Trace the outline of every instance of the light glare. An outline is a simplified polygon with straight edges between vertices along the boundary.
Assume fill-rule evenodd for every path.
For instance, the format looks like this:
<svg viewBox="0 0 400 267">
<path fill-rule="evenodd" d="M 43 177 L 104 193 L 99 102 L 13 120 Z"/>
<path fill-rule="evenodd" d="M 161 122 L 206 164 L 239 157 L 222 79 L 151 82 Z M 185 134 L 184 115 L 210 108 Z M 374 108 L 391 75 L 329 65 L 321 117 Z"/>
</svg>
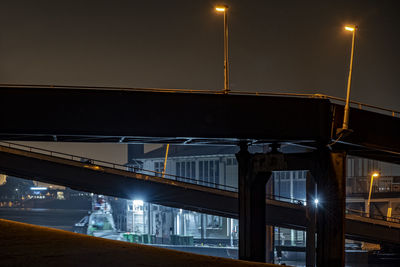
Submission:
<svg viewBox="0 0 400 267">
<path fill-rule="evenodd" d="M 215 10 L 219 12 L 225 12 L 226 8 L 224 7 L 216 7 Z"/>
<path fill-rule="evenodd" d="M 47 190 L 47 187 L 30 187 L 30 190 Z"/>
<path fill-rule="evenodd" d="M 355 29 L 354 27 L 346 26 L 345 25 L 345 30 L 353 32 Z"/>
<path fill-rule="evenodd" d="M 94 165 L 86 165 L 86 163 L 83 167 L 95 170 L 103 170 L 100 166 Z"/>
<path fill-rule="evenodd" d="M 316 205 L 320 202 L 319 201 L 318 199 L 315 199 L 314 202 Z"/>
<path fill-rule="evenodd" d="M 143 206 L 144 203 L 143 200 L 133 200 L 133 204 L 136 206 Z"/>
<path fill-rule="evenodd" d="M 379 173 L 377 172 L 375 172 L 371 175 L 374 177 L 378 177 L 379 175 Z"/>
</svg>

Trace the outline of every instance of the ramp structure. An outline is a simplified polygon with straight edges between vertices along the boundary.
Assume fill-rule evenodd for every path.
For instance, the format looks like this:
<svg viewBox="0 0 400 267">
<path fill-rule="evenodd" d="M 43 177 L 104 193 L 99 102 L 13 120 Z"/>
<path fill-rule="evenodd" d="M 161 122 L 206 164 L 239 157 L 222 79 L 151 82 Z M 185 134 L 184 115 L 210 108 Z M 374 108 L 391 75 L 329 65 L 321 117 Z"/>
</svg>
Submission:
<svg viewBox="0 0 400 267">
<path fill-rule="evenodd" d="M 96 193 L 128 199 L 141 199 L 156 204 L 238 219 L 239 215 L 238 196 L 237 189 L 230 187 L 230 191 L 221 189 L 213 188 L 192 183 L 177 181 L 178 176 L 167 174 L 165 179 L 154 174 L 150 175 L 150 171 L 144 170 L 129 171 L 126 166 L 91 159 L 92 164 L 82 163 L 80 157 L 62 153 L 15 144 L 3 142 L 0 146 L 0 171 L 9 175 L 30 179 L 34 177 L 39 181 L 54 184 L 64 185 L 76 190 Z M 362 241 L 393 245 L 400 245 L 400 222 L 396 222 L 367 218 L 361 215 L 352 214 L 350 209 L 345 220 L 345 234 L 347 238 Z M 270 196 L 265 199 L 265 224 L 301 230 L 307 230 L 307 206 L 276 200 Z"/>
<path fill-rule="evenodd" d="M 399 113 L 395 112 L 385 115 L 388 110 L 378 109 L 367 105 L 361 106 L 370 110 L 351 108 L 349 126 L 351 130 L 336 135 L 342 124 L 343 107 L 337 103 L 337 99 L 319 95 L 253 95 L 247 92 L 238 92 L 226 95 L 210 91 L 171 90 L 111 88 L 21 86 L 2 86 L 0 90 L 0 97 L 5 100 L 1 108 L 7 111 L 0 114 L 0 138 L 4 140 L 37 141 L 105 142 L 236 145 L 242 147 L 237 156 L 239 164 L 239 255 L 242 260 L 267 261 L 265 221 L 268 216 L 265 210 L 265 190 L 261 190 L 274 170 L 310 170 L 310 176 L 307 180 L 307 200 L 311 202 L 317 189 L 318 195 L 322 196 L 319 209 L 315 211 L 310 204 L 306 212 L 307 238 L 307 265 L 313 266 L 315 260 L 318 266 L 344 266 L 344 242 L 346 225 L 353 226 L 346 221 L 345 208 L 345 155 L 352 155 L 400 164 L 400 142 L 396 141 L 400 133 Z M 262 154 L 249 154 L 247 147 L 253 144 L 270 145 L 270 152 Z M 279 148 L 282 144 L 299 148 L 294 155 L 281 153 Z M 224 196 L 215 194 L 216 198 L 229 202 L 227 192 Z M 315 259 L 314 232 L 318 235 Z M 87 181 L 82 180 L 78 186 L 90 186 Z M 211 195 L 215 193 L 208 188 L 209 193 L 205 192 L 197 195 Z M 136 184 L 150 184 L 150 178 Z M 151 188 L 161 188 L 159 184 L 152 183 Z M 178 189 L 170 185 L 164 184 L 172 191 Z M 201 205 L 187 202 L 188 207 Z M 100 192 L 108 189 L 97 187 Z M 57 165 L 54 170 L 64 167 Z M 182 197 L 183 204 L 187 197 Z M 160 199 L 167 197 L 163 194 Z"/>
</svg>

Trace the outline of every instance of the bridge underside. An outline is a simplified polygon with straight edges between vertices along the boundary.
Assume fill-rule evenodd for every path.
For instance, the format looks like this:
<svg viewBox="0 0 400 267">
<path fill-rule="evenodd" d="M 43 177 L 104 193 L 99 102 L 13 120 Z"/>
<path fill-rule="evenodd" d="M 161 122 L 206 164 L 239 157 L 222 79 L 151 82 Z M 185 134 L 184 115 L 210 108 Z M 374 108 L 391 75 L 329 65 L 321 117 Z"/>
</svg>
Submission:
<svg viewBox="0 0 400 267">
<path fill-rule="evenodd" d="M 343 115 L 343 106 L 330 103 L 328 99 L 288 97 L 181 93 L 174 93 L 158 91 L 108 90 L 95 90 L 71 88 L 48 88 L 0 87 L 0 97 L 4 100 L 1 107 L 5 112 L 0 113 L 0 140 L 36 141 L 133 143 L 158 143 L 204 145 L 237 145 L 241 141 L 246 141 L 250 144 L 264 144 L 277 143 L 294 148 L 315 149 L 336 139 L 336 130 L 341 127 Z M 397 141 L 400 134 L 400 119 L 369 111 L 352 108 L 350 114 L 349 127 L 353 132 L 340 138 L 333 148 L 337 150 L 344 150 L 349 154 L 396 163 L 400 163 L 400 142 Z"/>
<path fill-rule="evenodd" d="M 278 97 L 259 97 L 232 95 L 221 95 L 127 91 L 117 90 L 94 90 L 34 88 L 0 88 L 0 97 L 5 99 L 3 109 L 10 112 L 1 114 L 0 139 L 7 140 L 48 141 L 109 142 L 147 142 L 209 144 L 236 144 L 237 140 L 246 139 L 256 142 L 292 141 L 311 141 L 328 139 L 330 132 L 330 101 L 318 99 L 302 99 Z"/>
</svg>

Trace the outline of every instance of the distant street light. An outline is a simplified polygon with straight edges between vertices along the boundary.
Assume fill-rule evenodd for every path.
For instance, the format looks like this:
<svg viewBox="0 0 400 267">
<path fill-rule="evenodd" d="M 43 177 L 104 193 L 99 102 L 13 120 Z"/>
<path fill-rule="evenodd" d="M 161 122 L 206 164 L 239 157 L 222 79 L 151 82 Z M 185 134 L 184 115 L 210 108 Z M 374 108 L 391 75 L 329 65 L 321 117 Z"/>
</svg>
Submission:
<svg viewBox="0 0 400 267">
<path fill-rule="evenodd" d="M 352 71 L 353 61 L 354 55 L 355 39 L 356 31 L 358 27 L 354 25 L 355 26 L 347 26 L 346 25 L 345 30 L 352 32 L 352 44 L 350 62 L 349 74 L 348 78 L 347 91 L 346 102 L 344 112 L 344 116 L 342 128 L 341 130 L 348 130 L 349 114 L 349 102 L 351 85 Z"/>
<path fill-rule="evenodd" d="M 167 162 L 168 155 L 169 149 L 169 144 L 167 144 L 166 149 L 166 151 L 164 163 L 162 174 L 162 178 L 164 178 L 166 170 Z"/>
<path fill-rule="evenodd" d="M 224 5 L 225 6 L 218 6 L 214 9 L 218 12 L 223 12 L 224 16 L 224 94 L 227 94 L 229 91 L 229 68 L 228 49 L 228 16 L 227 12 L 228 10 L 228 6 Z"/>
<path fill-rule="evenodd" d="M 355 27 L 353 26 L 345 26 L 345 30 L 353 32 L 355 29 Z"/>
<path fill-rule="evenodd" d="M 366 211 L 369 218 L 370 216 L 370 201 L 372 189 L 374 176 L 376 178 L 378 178 L 380 174 L 377 172 L 373 172 L 371 175 L 371 177 L 369 193 L 367 204 L 367 211 Z"/>
</svg>

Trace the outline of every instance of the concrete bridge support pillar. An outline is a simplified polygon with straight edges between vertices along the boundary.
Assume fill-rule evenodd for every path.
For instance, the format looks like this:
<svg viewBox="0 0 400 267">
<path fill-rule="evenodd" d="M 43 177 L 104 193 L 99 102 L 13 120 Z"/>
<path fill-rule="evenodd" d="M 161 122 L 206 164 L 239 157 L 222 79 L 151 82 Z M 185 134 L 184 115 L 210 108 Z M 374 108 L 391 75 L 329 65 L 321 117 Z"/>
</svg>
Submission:
<svg viewBox="0 0 400 267">
<path fill-rule="evenodd" d="M 268 257 L 266 257 L 267 245 L 267 230 L 265 218 L 266 218 L 266 210 L 265 206 L 266 200 L 266 185 L 274 169 L 283 161 L 283 155 L 267 154 L 249 154 L 246 144 L 241 144 L 239 153 L 236 154 L 239 170 L 239 259 L 244 260 L 261 262 L 265 262 L 267 258 L 271 260 L 270 252 L 274 250 L 271 246 L 272 239 L 271 234 L 268 235 L 270 240 L 268 248 Z"/>
<path fill-rule="evenodd" d="M 317 189 L 319 202 L 317 208 L 317 267 L 344 267 L 345 257 L 344 244 L 345 246 L 345 169 L 345 153 L 333 153 L 326 149 L 321 149 L 319 159 L 319 167 L 314 176 L 317 177 Z"/>
<path fill-rule="evenodd" d="M 239 153 L 236 156 L 238 161 L 239 175 L 239 259 L 244 260 L 261 262 L 265 262 L 266 258 L 266 235 L 265 212 L 266 184 L 271 173 L 258 172 L 253 165 L 254 155 L 252 155 L 248 152 L 247 145 L 241 144 Z"/>
<path fill-rule="evenodd" d="M 274 236 L 275 238 L 274 231 L 274 226 L 268 225 L 266 225 L 266 262 L 269 263 L 274 263 Z M 273 196 L 274 194 L 274 181 L 272 180 L 271 182 L 267 183 L 266 189 L 267 199 L 268 197 L 269 196 Z M 269 214 L 265 215 L 268 216 L 268 215 Z"/>
<path fill-rule="evenodd" d="M 315 267 L 316 251 L 316 247 L 315 243 L 316 241 L 315 237 L 316 231 L 316 206 L 315 202 L 316 196 L 316 186 L 314 177 L 308 171 L 306 179 L 306 197 L 307 205 L 306 214 L 307 220 L 306 243 L 306 267 Z"/>
<path fill-rule="evenodd" d="M 309 204 L 307 208 L 307 219 L 308 223 L 307 230 L 307 267 L 314 267 L 316 262 L 317 267 L 344 267 L 345 217 L 345 153 L 339 152 L 332 152 L 326 148 L 322 148 L 312 154 L 285 155 L 280 153 L 258 154 L 249 154 L 246 144 L 241 144 L 241 149 L 236 155 L 239 165 L 239 259 L 253 261 L 263 262 L 271 257 L 266 257 L 267 248 L 265 214 L 266 185 L 271 175 L 273 170 L 302 170 L 309 169 L 311 173 L 307 180 L 307 200 Z M 315 207 L 315 183 L 317 187 L 317 197 L 319 201 Z M 315 233 L 317 233 L 317 249 L 315 250 Z M 315 258 L 315 251 L 318 257 Z M 272 251 L 269 247 L 268 252 Z"/>
<path fill-rule="evenodd" d="M 264 260 L 268 263 L 274 263 L 274 236 L 275 238 L 274 231 L 274 226 L 266 225 L 266 260 Z"/>
</svg>

